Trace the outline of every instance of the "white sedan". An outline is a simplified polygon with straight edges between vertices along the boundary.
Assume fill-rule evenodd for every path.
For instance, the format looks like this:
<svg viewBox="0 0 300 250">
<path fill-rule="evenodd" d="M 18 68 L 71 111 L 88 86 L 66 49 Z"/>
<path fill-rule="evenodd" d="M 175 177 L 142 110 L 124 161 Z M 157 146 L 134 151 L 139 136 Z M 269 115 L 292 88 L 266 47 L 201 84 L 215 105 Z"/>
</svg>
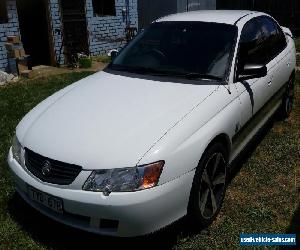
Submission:
<svg viewBox="0 0 300 250">
<path fill-rule="evenodd" d="M 290 30 L 281 26 L 268 14 L 246 11 L 197 11 L 167 16 L 157 20 L 141 33 L 117 55 L 106 69 L 71 85 L 49 97 L 28 113 L 18 125 L 13 144 L 8 156 L 8 163 L 15 180 L 17 192 L 31 205 L 45 215 L 70 226 L 101 234 L 126 237 L 148 234 L 168 225 L 187 214 L 193 223 L 206 227 L 214 220 L 219 212 L 224 198 L 228 174 L 231 164 L 258 131 L 275 112 L 279 111 L 282 117 L 289 117 L 293 102 L 296 58 L 294 42 Z"/>
</svg>

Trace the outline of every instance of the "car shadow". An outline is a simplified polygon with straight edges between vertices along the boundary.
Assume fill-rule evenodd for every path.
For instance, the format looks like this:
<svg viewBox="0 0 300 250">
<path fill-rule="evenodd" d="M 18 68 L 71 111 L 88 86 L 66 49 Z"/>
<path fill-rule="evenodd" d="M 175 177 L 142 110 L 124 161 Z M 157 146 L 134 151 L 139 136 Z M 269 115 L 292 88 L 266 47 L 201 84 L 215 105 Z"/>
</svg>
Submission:
<svg viewBox="0 0 300 250">
<path fill-rule="evenodd" d="M 192 226 L 187 217 L 183 218 L 169 226 L 155 233 L 145 236 L 130 238 L 119 238 L 99 235 L 82 231 L 54 221 L 41 214 L 29 205 L 15 192 L 8 204 L 8 210 L 13 220 L 36 241 L 45 246 L 52 249 L 72 249 L 85 248 L 99 246 L 108 247 L 112 249 L 128 249 L 172 249 L 180 238 L 192 237 L 197 234 L 201 234 L 205 235 L 209 234 L 209 229 Z M 229 183 L 239 172 L 245 162 L 249 159 L 256 148 L 273 126 L 274 123 L 273 118 L 253 139 L 249 145 L 240 155 L 234 163 L 230 174 Z"/>
<path fill-rule="evenodd" d="M 247 81 L 243 81 L 240 83 L 242 83 L 249 95 L 250 100 L 252 109 L 252 114 L 253 116 L 254 106 L 254 95 L 250 85 Z"/>
<path fill-rule="evenodd" d="M 235 177 L 240 171 L 243 166 L 252 156 L 252 155 L 259 145 L 270 131 L 273 127 L 275 122 L 279 121 L 276 113 L 272 118 L 270 118 L 268 122 L 263 126 L 251 140 L 248 144 L 236 158 L 231 164 L 230 167 L 228 182 L 228 186 L 230 184 Z"/>
<path fill-rule="evenodd" d="M 276 122 L 278 118 L 275 114 L 274 117 L 268 121 L 264 127 L 255 135 L 251 141 L 247 146 L 239 155 L 234 161 L 232 164 L 231 170 L 229 176 L 228 185 L 231 185 L 230 184 L 235 177 L 240 171 L 243 166 L 248 160 L 252 155 L 257 148 L 258 146 L 263 140 L 268 133 L 272 128 L 275 122 Z M 297 246 L 299 246 L 300 244 L 300 205 L 299 203 L 297 210 L 296 210 L 294 215 L 286 232 L 288 234 L 295 234 L 295 232 L 297 237 L 296 241 Z M 287 249 L 287 246 L 283 246 L 278 249 Z M 300 196 L 300 188 L 296 191 Z"/>
</svg>

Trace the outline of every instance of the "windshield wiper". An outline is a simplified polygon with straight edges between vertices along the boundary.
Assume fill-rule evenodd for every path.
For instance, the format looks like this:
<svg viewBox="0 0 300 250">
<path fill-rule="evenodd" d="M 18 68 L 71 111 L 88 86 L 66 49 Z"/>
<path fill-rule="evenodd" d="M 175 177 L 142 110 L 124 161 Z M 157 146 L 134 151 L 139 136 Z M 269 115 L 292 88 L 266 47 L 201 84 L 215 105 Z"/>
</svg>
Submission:
<svg viewBox="0 0 300 250">
<path fill-rule="evenodd" d="M 114 70 L 121 71 L 125 71 L 133 73 L 144 74 L 148 74 L 161 76 L 162 75 L 164 76 L 168 74 L 168 73 L 163 71 L 151 68 L 146 67 L 132 66 L 114 65 L 114 64 L 110 67 Z"/>
<path fill-rule="evenodd" d="M 186 72 L 181 72 L 166 70 L 160 70 L 151 68 L 141 67 L 135 67 L 131 69 L 137 73 L 145 74 L 149 74 L 157 76 L 171 76 L 175 77 L 191 79 L 191 80 L 200 79 L 205 79 L 221 81 L 224 78 L 213 75 L 197 73 L 196 72 L 192 72 L 184 73 Z"/>
<path fill-rule="evenodd" d="M 218 80 L 218 81 L 222 80 L 222 77 L 217 76 L 208 74 L 204 74 L 193 72 L 189 73 L 184 73 L 180 76 L 187 78 L 188 79 L 201 79 Z"/>
<path fill-rule="evenodd" d="M 195 72 L 181 72 L 169 70 L 160 70 L 152 68 L 135 66 L 127 66 L 121 65 L 115 64 L 117 65 L 112 64 L 114 65 L 111 65 L 112 69 L 121 71 L 125 71 L 134 73 L 143 74 L 148 74 L 156 76 L 169 76 L 183 78 L 195 80 L 193 79 L 203 79 L 216 80 L 221 81 L 223 77 L 219 77 L 214 75 L 197 73 Z"/>
</svg>

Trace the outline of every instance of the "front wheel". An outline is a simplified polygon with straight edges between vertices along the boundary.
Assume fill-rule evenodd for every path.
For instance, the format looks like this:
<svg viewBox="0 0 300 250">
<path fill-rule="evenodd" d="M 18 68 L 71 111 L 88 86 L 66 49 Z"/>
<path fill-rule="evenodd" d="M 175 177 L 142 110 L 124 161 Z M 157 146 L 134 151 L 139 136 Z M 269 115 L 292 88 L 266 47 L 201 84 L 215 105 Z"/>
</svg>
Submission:
<svg viewBox="0 0 300 250">
<path fill-rule="evenodd" d="M 194 225 L 200 225 L 205 227 L 211 224 L 218 214 L 221 208 L 225 195 L 226 188 L 227 182 L 227 166 L 228 162 L 227 157 L 227 153 L 222 144 L 217 143 L 209 147 L 204 154 L 200 162 L 196 171 L 194 179 L 191 193 L 190 197 L 189 210 L 189 216 L 192 220 Z"/>
<path fill-rule="evenodd" d="M 289 81 L 285 92 L 282 99 L 282 103 L 279 110 L 279 114 L 280 118 L 285 119 L 289 117 L 291 113 L 293 107 L 295 91 L 294 84 L 294 77 L 292 77 Z"/>
</svg>

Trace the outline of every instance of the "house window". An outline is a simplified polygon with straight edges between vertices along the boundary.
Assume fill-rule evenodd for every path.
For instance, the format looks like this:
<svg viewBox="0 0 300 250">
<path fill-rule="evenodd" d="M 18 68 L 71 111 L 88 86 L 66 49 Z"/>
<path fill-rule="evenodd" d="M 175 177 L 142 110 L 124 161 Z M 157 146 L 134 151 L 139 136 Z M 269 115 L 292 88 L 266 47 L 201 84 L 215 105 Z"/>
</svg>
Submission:
<svg viewBox="0 0 300 250">
<path fill-rule="evenodd" d="M 93 3 L 94 15 L 99 16 L 114 16 L 116 15 L 115 4 L 115 0 L 93 0 Z"/>
<path fill-rule="evenodd" d="M 7 23 L 8 21 L 7 13 L 7 9 L 6 0 L 0 0 L 0 23 Z"/>
</svg>

